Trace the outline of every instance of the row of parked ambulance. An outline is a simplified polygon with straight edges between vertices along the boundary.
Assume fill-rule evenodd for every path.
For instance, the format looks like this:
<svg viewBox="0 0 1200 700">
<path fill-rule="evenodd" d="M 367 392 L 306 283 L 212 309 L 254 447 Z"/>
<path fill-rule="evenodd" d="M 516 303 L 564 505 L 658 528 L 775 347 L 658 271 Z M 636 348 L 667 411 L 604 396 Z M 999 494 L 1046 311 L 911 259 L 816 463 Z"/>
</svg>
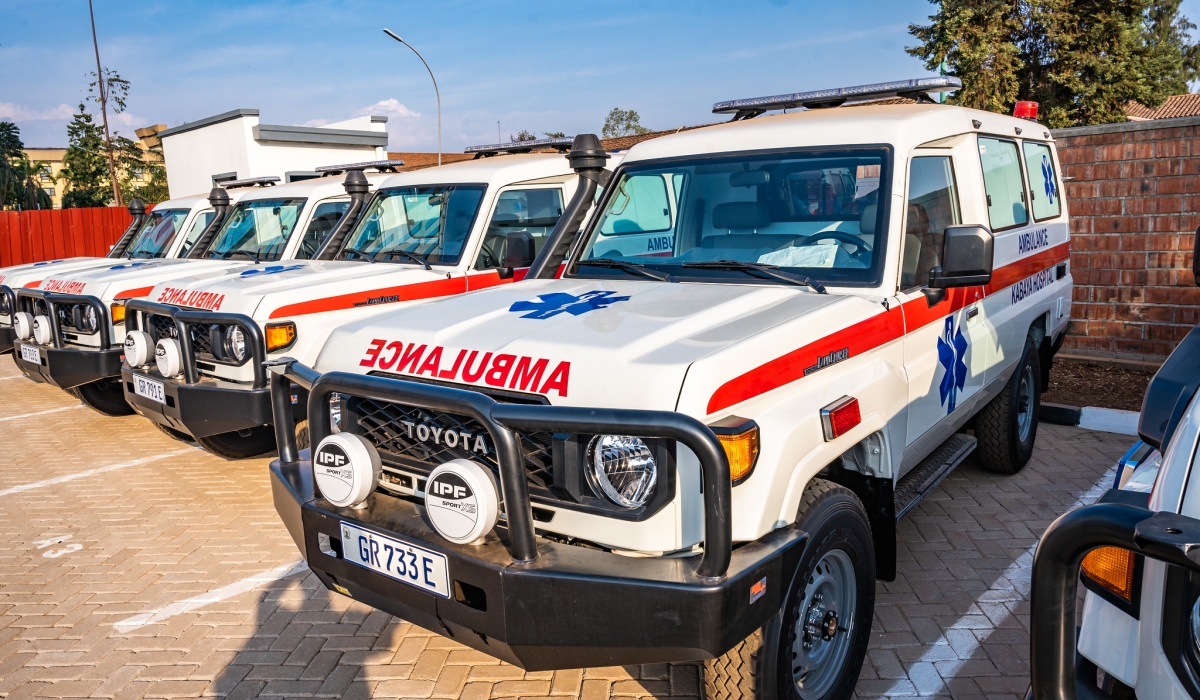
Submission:
<svg viewBox="0 0 1200 700">
<path fill-rule="evenodd" d="M 956 78 L 936 77 L 716 103 L 729 122 L 644 141 L 622 154 L 605 153 L 595 136 L 478 148 L 476 160 L 410 172 L 386 173 L 396 162 L 330 166 L 324 178 L 275 186 L 258 177 L 159 205 L 138 219 L 106 259 L 56 261 L 0 271 L 0 338 L 25 376 L 66 389 L 103 414 L 140 413 L 166 433 L 231 459 L 278 451 L 270 470 L 276 508 L 311 568 L 328 588 L 531 670 L 703 660 L 708 698 L 846 698 L 852 695 L 871 635 L 876 580 L 896 578 L 896 523 L 970 454 L 995 473 L 1014 474 L 1029 461 L 1036 440 L 1040 397 L 1070 316 L 1069 220 L 1053 138 L 1026 103 L 1015 117 L 937 104 L 928 95 L 960 87 Z"/>
</svg>

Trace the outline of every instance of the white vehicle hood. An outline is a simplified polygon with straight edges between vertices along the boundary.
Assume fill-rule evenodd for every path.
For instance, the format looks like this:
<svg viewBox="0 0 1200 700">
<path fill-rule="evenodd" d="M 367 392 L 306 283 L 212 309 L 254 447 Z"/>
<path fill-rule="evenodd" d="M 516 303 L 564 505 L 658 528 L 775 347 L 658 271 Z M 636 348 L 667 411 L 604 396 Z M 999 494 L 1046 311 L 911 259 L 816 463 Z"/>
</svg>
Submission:
<svg viewBox="0 0 1200 700">
<path fill-rule="evenodd" d="M 441 381 L 546 395 L 552 404 L 565 405 L 675 410 L 686 372 L 693 362 L 772 327 L 846 298 L 780 285 L 678 284 L 647 281 L 574 279 L 529 281 L 457 296 L 347 324 L 334 331 L 315 364 L 319 371 L 377 372 L 435 378 Z"/>
<path fill-rule="evenodd" d="M 232 268 L 243 268 L 253 264 L 243 260 L 193 259 L 114 260 L 110 266 L 82 271 L 76 274 L 49 275 L 38 284 L 38 289 L 53 292 L 94 296 L 106 302 L 119 298 L 132 298 L 143 297 L 157 284 L 165 280 L 196 276 L 201 273 L 214 273 Z"/>
<path fill-rule="evenodd" d="M 23 264 L 0 269 L 0 285 L 5 285 L 14 290 L 28 285 L 35 286 L 48 276 L 64 275 L 75 272 L 97 268 L 103 269 L 107 264 L 119 262 L 118 260 L 98 257 L 76 257 L 72 258 Z"/>
<path fill-rule="evenodd" d="M 418 265 L 335 260 L 331 261 L 292 261 L 239 267 L 201 276 L 172 280 L 157 285 L 148 295 L 148 300 L 182 306 L 198 306 L 211 310 L 247 314 L 259 321 L 402 301 L 464 291 L 465 282 L 461 274 L 448 281 L 445 269 L 436 267 L 428 272 Z"/>
</svg>

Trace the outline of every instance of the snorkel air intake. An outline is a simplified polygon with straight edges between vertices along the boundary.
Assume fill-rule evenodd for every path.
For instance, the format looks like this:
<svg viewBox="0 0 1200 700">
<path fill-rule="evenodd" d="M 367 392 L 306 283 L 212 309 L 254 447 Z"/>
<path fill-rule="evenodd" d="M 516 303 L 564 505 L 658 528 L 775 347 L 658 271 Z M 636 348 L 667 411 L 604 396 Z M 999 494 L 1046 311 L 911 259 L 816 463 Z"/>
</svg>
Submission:
<svg viewBox="0 0 1200 700">
<path fill-rule="evenodd" d="M 362 170 L 348 170 L 344 182 L 344 187 L 351 200 L 350 205 L 314 256 L 313 260 L 333 260 L 340 251 L 348 235 L 354 228 L 364 210 L 369 191 L 369 183 Z"/>
<path fill-rule="evenodd" d="M 220 187 L 214 187 L 210 192 L 208 200 L 214 209 L 214 218 L 204 230 L 185 257 L 187 259 L 199 259 L 206 253 L 216 234 L 220 229 L 230 209 L 230 198 L 226 190 Z"/>
<path fill-rule="evenodd" d="M 146 208 L 143 202 L 135 198 L 129 202 L 128 211 L 133 217 L 132 221 L 123 234 L 114 245 L 106 257 L 111 258 L 118 258 L 122 257 L 146 218 Z"/>
<path fill-rule="evenodd" d="M 575 137 L 571 150 L 566 156 L 572 168 L 579 176 L 578 186 L 572 198 L 527 273 L 525 279 L 553 279 L 575 236 L 587 211 L 592 203 L 597 187 L 607 185 L 612 173 L 603 169 L 609 156 L 604 150 L 598 137 L 593 134 L 580 134 Z"/>
</svg>

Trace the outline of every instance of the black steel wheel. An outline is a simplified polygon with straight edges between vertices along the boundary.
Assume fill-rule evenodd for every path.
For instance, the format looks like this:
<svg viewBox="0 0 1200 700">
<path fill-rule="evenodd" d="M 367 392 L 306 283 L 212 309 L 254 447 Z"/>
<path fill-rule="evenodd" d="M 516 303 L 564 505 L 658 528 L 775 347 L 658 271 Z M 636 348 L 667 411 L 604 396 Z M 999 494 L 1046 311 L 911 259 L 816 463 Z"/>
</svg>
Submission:
<svg viewBox="0 0 1200 700">
<path fill-rule="evenodd" d="M 261 426 L 203 437 L 196 438 L 197 442 L 206 449 L 215 454 L 229 460 L 237 460 L 260 456 L 268 453 L 276 449 L 276 444 L 273 426 Z"/>
<path fill-rule="evenodd" d="M 133 408 L 126 402 L 120 377 L 111 377 L 75 387 L 67 392 L 80 399 L 84 404 L 104 415 L 111 416 L 119 416 L 130 415 L 134 413 Z"/>
</svg>

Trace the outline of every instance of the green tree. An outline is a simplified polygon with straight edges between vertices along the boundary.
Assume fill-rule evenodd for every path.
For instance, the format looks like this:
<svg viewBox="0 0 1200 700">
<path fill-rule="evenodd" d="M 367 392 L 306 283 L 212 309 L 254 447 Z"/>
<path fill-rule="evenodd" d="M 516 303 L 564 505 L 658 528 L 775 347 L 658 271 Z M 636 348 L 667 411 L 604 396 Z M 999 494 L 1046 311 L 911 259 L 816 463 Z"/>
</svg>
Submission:
<svg viewBox="0 0 1200 700">
<path fill-rule="evenodd" d="M 14 169 L 18 177 L 18 196 L 15 202 L 15 209 L 24 210 L 52 209 L 52 201 L 49 196 L 42 188 L 39 181 L 41 172 L 50 166 L 44 161 L 38 161 L 32 162 L 23 156 L 20 160 L 16 162 Z"/>
<path fill-rule="evenodd" d="M 23 144 L 20 137 L 19 127 L 11 122 L 5 121 L 0 123 L 0 210 L 16 202 L 19 197 L 18 193 L 20 177 L 16 169 L 16 164 L 25 159 Z"/>
<path fill-rule="evenodd" d="M 85 105 L 81 103 L 68 126 L 68 147 L 63 159 L 64 165 L 58 177 L 64 183 L 63 208 L 96 207 L 107 206 L 112 199 L 112 189 L 102 129 L 93 120 Z"/>
<path fill-rule="evenodd" d="M 510 142 L 532 141 L 537 139 L 536 135 L 526 130 L 522 130 L 514 136 L 510 134 Z"/>
<path fill-rule="evenodd" d="M 607 116 L 602 131 L 602 138 L 610 138 L 647 133 L 651 130 L 642 126 L 640 122 L 640 116 L 635 110 L 623 110 L 619 108 L 613 108 Z"/>
<path fill-rule="evenodd" d="M 1022 35 L 1022 20 L 1018 4 L 1008 0 L 930 0 L 939 6 L 937 13 L 929 18 L 932 22 L 929 26 L 909 25 L 909 31 L 921 41 L 920 45 L 906 49 L 909 54 L 922 59 L 929 70 L 937 70 L 944 62 L 950 75 L 959 77 L 964 85 L 951 99 L 952 103 L 977 109 L 999 112 L 1007 112 L 1018 98 L 1019 72 L 1023 66 L 1018 45 Z"/>
<path fill-rule="evenodd" d="M 151 147 L 147 150 L 143 150 L 135 143 L 123 137 L 117 137 L 114 141 L 114 147 L 120 142 L 121 148 L 118 154 L 119 169 L 122 174 L 119 184 L 125 202 L 129 202 L 133 198 L 137 198 L 147 205 L 154 204 L 169 199 L 167 179 L 161 145 Z M 149 183 L 136 177 L 139 173 L 149 175 Z"/>
<path fill-rule="evenodd" d="M 544 132 L 547 138 L 565 138 L 566 136 L 565 132 L 557 131 L 553 132 Z"/>
</svg>

